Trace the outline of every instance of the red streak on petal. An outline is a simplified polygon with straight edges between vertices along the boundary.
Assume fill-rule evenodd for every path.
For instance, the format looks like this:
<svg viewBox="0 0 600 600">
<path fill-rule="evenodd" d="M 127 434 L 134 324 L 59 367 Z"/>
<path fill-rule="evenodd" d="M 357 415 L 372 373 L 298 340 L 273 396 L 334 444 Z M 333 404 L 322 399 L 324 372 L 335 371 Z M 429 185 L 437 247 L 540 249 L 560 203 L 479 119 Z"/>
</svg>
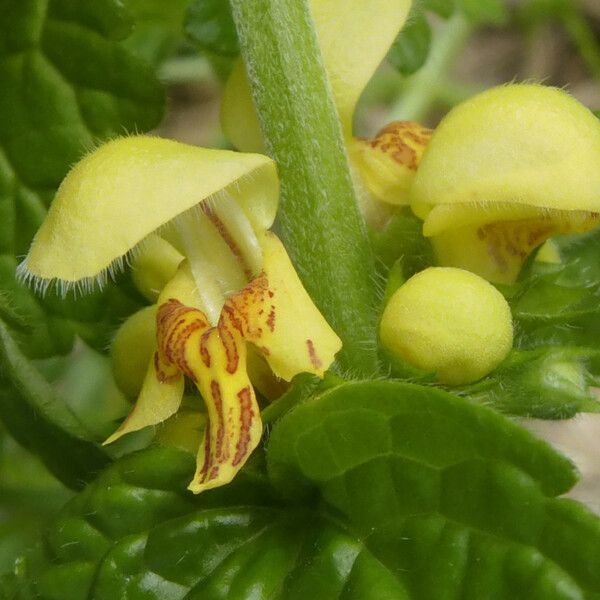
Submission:
<svg viewBox="0 0 600 600">
<path fill-rule="evenodd" d="M 204 444 L 204 460 L 202 468 L 199 474 L 199 478 L 200 482 L 206 481 L 209 465 L 211 461 L 210 450 L 210 437 L 208 433 L 210 430 L 210 421 L 207 416 L 206 423 L 205 435 Z"/>
<path fill-rule="evenodd" d="M 254 411 L 252 407 L 252 395 L 251 388 L 248 386 L 238 392 L 237 396 L 240 402 L 240 432 L 238 441 L 236 445 L 236 453 L 232 465 L 237 466 L 244 458 L 248 453 L 249 445 L 251 440 L 250 431 L 254 415 Z"/>
<path fill-rule="evenodd" d="M 211 357 L 207 347 L 208 340 L 210 336 L 212 329 L 207 331 L 201 336 L 200 345 L 200 352 L 201 358 L 204 364 L 209 369 L 211 365 Z"/>
<path fill-rule="evenodd" d="M 225 431 L 224 430 L 224 422 L 223 405 L 221 391 L 219 383 L 213 379 L 210 386 L 211 388 L 211 395 L 214 402 L 215 410 L 217 414 L 218 422 L 215 444 L 215 459 L 220 462 L 227 458 L 223 443 Z"/>
<path fill-rule="evenodd" d="M 307 339 L 306 342 L 308 350 L 309 357 L 312 365 L 317 370 L 322 367 L 322 362 L 316 353 L 312 339 Z"/>
<path fill-rule="evenodd" d="M 276 315 L 275 306 L 271 305 L 269 314 L 266 323 L 270 331 L 273 332 L 275 328 L 275 321 Z"/>
<path fill-rule="evenodd" d="M 153 357 L 155 370 L 157 378 L 160 383 L 169 383 L 174 381 L 178 379 L 179 375 L 177 369 L 167 364 L 163 363 L 160 359 L 159 353 L 155 352 Z"/>
<path fill-rule="evenodd" d="M 247 279 L 252 279 L 252 272 L 240 248 L 231 234 L 225 225 L 215 213 L 210 204 L 206 202 L 201 205 L 202 210 L 216 228 L 222 238 L 229 247 L 231 251 L 238 263 L 242 268 Z"/>
<path fill-rule="evenodd" d="M 219 325 L 219 332 L 222 344 L 225 351 L 227 362 L 226 369 L 228 373 L 233 374 L 237 371 L 240 356 L 235 337 L 231 331 L 227 327 L 223 321 Z"/>
</svg>

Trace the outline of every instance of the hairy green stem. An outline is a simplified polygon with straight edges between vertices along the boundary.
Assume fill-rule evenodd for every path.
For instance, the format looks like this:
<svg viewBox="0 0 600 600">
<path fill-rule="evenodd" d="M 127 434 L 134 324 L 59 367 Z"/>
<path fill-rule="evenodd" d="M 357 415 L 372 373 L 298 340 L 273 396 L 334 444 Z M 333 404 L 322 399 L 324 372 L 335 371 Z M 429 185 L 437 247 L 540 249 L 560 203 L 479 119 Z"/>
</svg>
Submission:
<svg viewBox="0 0 600 600">
<path fill-rule="evenodd" d="M 321 56 L 307 0 L 230 0 L 253 97 L 268 152 L 277 161 L 281 185 L 281 206 L 278 218 L 278 227 L 305 286 L 318 306 L 345 344 L 338 357 L 341 368 L 357 376 L 370 376 L 377 370 L 375 306 L 377 295 L 373 279 L 374 261 L 363 221 L 358 211 L 356 196 L 349 170 L 340 124 Z"/>
<path fill-rule="evenodd" d="M 406 90 L 390 112 L 390 120 L 409 120 L 422 121 L 446 90 L 445 78 L 449 69 L 469 38 L 473 27 L 462 13 L 458 12 L 445 23 L 443 31 L 436 35 L 427 60 L 424 66 L 415 74 L 406 80 Z"/>
</svg>

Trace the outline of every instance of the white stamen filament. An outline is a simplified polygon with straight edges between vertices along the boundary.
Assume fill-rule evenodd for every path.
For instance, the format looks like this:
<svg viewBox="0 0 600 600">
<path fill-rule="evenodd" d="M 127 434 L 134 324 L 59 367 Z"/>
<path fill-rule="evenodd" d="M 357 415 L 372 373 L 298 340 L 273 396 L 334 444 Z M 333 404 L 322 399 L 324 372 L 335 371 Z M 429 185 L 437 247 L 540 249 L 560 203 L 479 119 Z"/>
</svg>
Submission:
<svg viewBox="0 0 600 600">
<path fill-rule="evenodd" d="M 254 230 L 240 206 L 226 194 L 222 194 L 204 206 L 196 207 L 178 216 L 173 222 L 182 250 L 188 260 L 197 288 L 197 293 L 202 305 L 198 307 L 204 311 L 213 325 L 217 323 L 223 305 L 228 295 L 243 288 L 248 282 L 250 277 L 259 273 L 262 268 L 262 251 Z"/>
<path fill-rule="evenodd" d="M 224 192 L 218 196 L 212 206 L 213 212 L 225 226 L 229 232 L 230 236 L 234 239 L 241 253 L 243 260 L 249 268 L 253 275 L 257 275 L 262 269 L 263 258 L 262 254 L 262 250 L 255 232 L 251 224 L 246 215 L 239 205 L 231 196 Z"/>
</svg>

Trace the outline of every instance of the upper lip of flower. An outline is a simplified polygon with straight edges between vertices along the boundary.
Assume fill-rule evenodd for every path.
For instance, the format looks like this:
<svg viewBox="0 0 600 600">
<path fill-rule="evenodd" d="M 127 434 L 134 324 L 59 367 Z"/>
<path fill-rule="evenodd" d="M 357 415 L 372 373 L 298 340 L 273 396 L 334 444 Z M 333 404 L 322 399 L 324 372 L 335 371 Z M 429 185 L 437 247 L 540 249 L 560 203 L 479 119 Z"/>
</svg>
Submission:
<svg viewBox="0 0 600 600">
<path fill-rule="evenodd" d="M 238 203 L 255 229 L 268 229 L 272 224 L 276 213 L 279 191 L 275 163 L 265 155 L 243 154 L 222 150 L 208 150 L 150 136 L 132 136 L 107 143 L 84 158 L 76 165 L 60 186 L 47 217 L 34 238 L 30 251 L 18 269 L 19 278 L 31 282 L 42 292 L 55 280 L 64 293 L 74 285 L 86 292 L 96 284 L 104 284 L 115 269 L 122 268 L 129 254 L 149 235 L 200 203 L 213 201 L 219 195 L 229 194 Z"/>
<path fill-rule="evenodd" d="M 278 199 L 278 181 L 274 162 L 266 156 L 198 148 L 158 138 L 139 136 L 111 141 L 80 161 L 64 180 L 20 270 L 21 279 L 31 279 L 43 291 L 55 280 L 63 292 L 74 286 L 86 290 L 96 282 L 102 283 L 147 238 L 158 231 L 180 247 L 181 263 L 158 297 L 157 342 L 135 408 L 107 443 L 126 433 L 163 421 L 177 411 L 184 391 L 184 376 L 194 381 L 208 408 L 205 438 L 190 489 L 196 492 L 227 483 L 243 465 L 260 440 L 262 429 L 258 405 L 246 369 L 246 342 L 253 343 L 277 375 L 289 381 L 296 373 L 307 372 L 322 376 L 342 344 L 306 293 L 281 242 L 266 229 L 273 223 Z"/>
</svg>

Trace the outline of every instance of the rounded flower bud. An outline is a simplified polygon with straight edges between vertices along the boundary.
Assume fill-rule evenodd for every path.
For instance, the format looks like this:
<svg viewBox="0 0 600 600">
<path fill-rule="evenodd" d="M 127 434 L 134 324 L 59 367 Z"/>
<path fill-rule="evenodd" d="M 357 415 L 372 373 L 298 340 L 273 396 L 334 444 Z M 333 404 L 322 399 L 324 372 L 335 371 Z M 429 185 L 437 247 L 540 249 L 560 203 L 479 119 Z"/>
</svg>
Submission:
<svg viewBox="0 0 600 600">
<path fill-rule="evenodd" d="M 396 291 L 385 308 L 380 326 L 380 334 L 383 345 L 393 353 L 412 365 L 429 372 L 434 372 L 440 382 L 452 385 L 459 385 L 473 382 L 485 376 L 500 364 L 512 347 L 513 335 L 511 312 L 506 300 L 494 287 L 482 278 L 467 271 L 455 268 L 436 267 L 427 269 L 412 277 Z"/>
<path fill-rule="evenodd" d="M 118 388 L 130 399 L 135 399 L 141 390 L 148 366 L 154 354 L 156 342 L 156 304 L 144 308 L 135 313 L 124 322 L 116 333 L 111 349 L 111 359 L 113 375 Z"/>
</svg>

